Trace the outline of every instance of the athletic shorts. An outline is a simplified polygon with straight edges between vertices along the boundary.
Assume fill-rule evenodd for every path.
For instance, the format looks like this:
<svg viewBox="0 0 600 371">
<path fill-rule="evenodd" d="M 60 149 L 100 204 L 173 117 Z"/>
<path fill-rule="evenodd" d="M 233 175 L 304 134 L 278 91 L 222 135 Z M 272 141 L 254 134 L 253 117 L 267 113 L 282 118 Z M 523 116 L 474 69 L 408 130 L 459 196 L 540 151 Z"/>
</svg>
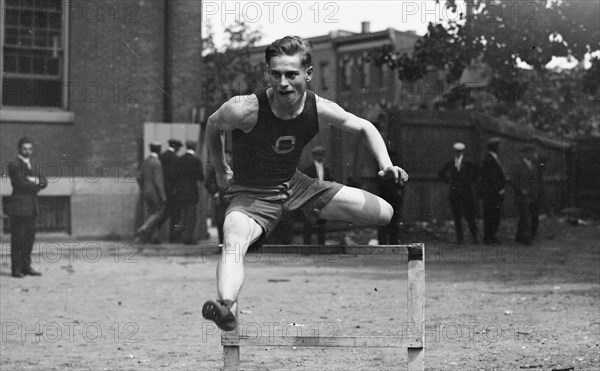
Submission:
<svg viewBox="0 0 600 371">
<path fill-rule="evenodd" d="M 297 170 L 290 180 L 274 187 L 255 187 L 233 184 L 223 197 L 228 204 L 226 215 L 234 211 L 238 211 L 252 218 L 263 229 L 263 233 L 257 242 L 250 246 L 249 251 L 255 250 L 261 246 L 264 241 L 275 228 L 282 216 L 287 213 L 302 212 L 308 219 L 315 219 L 321 210 L 335 195 L 343 187 L 340 183 L 319 180 L 308 176 Z"/>
</svg>

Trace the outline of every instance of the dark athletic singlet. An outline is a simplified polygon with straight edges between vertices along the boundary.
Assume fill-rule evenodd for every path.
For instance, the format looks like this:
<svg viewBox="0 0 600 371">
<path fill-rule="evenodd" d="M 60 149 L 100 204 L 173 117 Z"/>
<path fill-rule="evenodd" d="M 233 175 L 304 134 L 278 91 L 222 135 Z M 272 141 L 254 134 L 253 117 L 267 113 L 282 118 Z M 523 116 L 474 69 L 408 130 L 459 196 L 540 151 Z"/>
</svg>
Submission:
<svg viewBox="0 0 600 371">
<path fill-rule="evenodd" d="M 232 131 L 233 145 L 233 180 L 235 184 L 261 187 L 276 186 L 289 180 L 295 173 L 303 149 L 319 131 L 316 101 L 314 93 L 308 90 L 303 110 L 297 117 L 287 120 L 277 118 L 271 110 L 265 89 L 261 90 L 257 95 L 259 103 L 259 109 L 257 122 L 252 131 L 245 133 L 238 129 Z"/>
</svg>

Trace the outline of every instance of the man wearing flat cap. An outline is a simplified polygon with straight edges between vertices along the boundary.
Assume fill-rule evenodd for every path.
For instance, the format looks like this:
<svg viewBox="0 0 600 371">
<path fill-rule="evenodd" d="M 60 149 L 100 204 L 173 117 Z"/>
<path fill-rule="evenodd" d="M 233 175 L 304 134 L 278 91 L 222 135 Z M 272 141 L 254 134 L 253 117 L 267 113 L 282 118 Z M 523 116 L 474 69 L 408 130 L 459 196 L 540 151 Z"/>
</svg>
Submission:
<svg viewBox="0 0 600 371">
<path fill-rule="evenodd" d="M 468 223 L 473 242 L 477 244 L 477 227 L 475 219 L 475 197 L 473 188 L 477 181 L 478 175 L 478 168 L 474 163 L 464 158 L 464 151 L 466 147 L 463 143 L 458 142 L 453 145 L 454 158 L 445 164 L 438 174 L 441 179 L 450 185 L 449 194 L 449 200 L 455 226 L 456 238 L 457 243 L 463 243 L 462 217 L 464 217 Z"/>
<path fill-rule="evenodd" d="M 496 234 L 500 223 L 504 198 L 506 178 L 498 156 L 501 142 L 499 138 L 495 137 L 488 140 L 487 145 L 488 152 L 484 155 L 481 167 L 481 174 L 480 195 L 482 199 L 483 207 L 484 243 L 489 244 L 497 243 L 498 241 Z"/>
<path fill-rule="evenodd" d="M 182 141 L 175 139 L 168 140 L 169 147 L 164 152 L 160 154 L 159 159 L 162 165 L 164 180 L 164 187 L 166 196 L 166 200 L 164 210 L 158 223 L 158 227 L 162 226 L 169 219 L 169 242 L 173 243 L 179 241 L 179 236 L 178 232 L 180 228 L 182 216 L 182 206 L 177 193 L 181 192 L 180 177 L 180 158 L 177 154 L 182 145 Z"/>
<path fill-rule="evenodd" d="M 314 162 L 300 170 L 305 174 L 312 178 L 315 178 L 321 181 L 333 181 L 330 170 L 324 163 L 324 161 L 326 154 L 326 148 L 318 145 L 311 150 Z M 317 236 L 317 243 L 321 245 L 325 244 L 326 226 L 325 228 L 326 221 L 321 219 L 317 219 L 316 224 L 316 228 L 314 228 L 310 220 L 305 219 L 304 224 L 303 242 L 306 246 L 312 244 L 312 235 L 316 230 Z"/>
<path fill-rule="evenodd" d="M 144 161 L 138 174 L 137 179 L 144 204 L 146 217 L 143 225 L 138 228 L 136 232 L 136 242 L 158 242 L 158 237 L 154 235 L 158 227 L 165 205 L 166 197 L 164 187 L 163 171 L 159 156 L 161 149 L 161 144 L 156 142 L 149 144 L 150 154 Z"/>
<path fill-rule="evenodd" d="M 521 149 L 521 159 L 513 166 L 510 179 L 514 192 L 516 205 L 519 215 L 516 238 L 516 242 L 527 245 L 531 244 L 537 231 L 539 215 L 541 187 L 538 167 L 536 162 L 537 158 L 537 151 L 535 147 L 531 146 L 526 146 Z"/>
</svg>

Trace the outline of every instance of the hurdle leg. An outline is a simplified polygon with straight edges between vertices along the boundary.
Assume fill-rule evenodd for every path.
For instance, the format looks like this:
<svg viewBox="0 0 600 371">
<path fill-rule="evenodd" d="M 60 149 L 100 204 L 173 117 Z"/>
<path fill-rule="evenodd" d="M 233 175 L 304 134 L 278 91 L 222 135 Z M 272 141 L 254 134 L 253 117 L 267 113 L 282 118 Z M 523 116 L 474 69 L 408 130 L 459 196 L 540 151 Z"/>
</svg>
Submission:
<svg viewBox="0 0 600 371">
<path fill-rule="evenodd" d="M 240 345 L 223 345 L 224 371 L 240 371 Z M 236 326 L 233 331 L 225 332 L 222 331 L 221 335 L 222 339 L 225 337 L 230 337 L 239 338 L 239 300 L 236 304 L 236 309 L 235 313 L 236 321 Z"/>
<path fill-rule="evenodd" d="M 423 347 L 415 348 L 408 348 L 408 371 L 420 371 L 424 370 L 424 335 L 425 331 L 424 326 L 424 288 L 425 284 L 424 269 L 425 255 L 424 244 L 420 244 L 420 247 L 413 247 L 409 248 L 408 260 L 408 322 L 410 325 L 417 326 L 417 330 L 420 331 Z"/>
</svg>

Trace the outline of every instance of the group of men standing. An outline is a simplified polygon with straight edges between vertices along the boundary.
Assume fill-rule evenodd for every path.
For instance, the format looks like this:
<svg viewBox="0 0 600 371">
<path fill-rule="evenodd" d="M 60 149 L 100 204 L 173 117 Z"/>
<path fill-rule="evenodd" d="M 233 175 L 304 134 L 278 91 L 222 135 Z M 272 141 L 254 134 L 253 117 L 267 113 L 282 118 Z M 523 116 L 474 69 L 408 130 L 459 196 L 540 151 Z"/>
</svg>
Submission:
<svg viewBox="0 0 600 371">
<path fill-rule="evenodd" d="M 462 217 L 467 221 L 473 242 L 478 243 L 478 234 L 476 220 L 476 193 L 482 199 L 483 211 L 484 236 L 483 243 L 492 244 L 499 242 L 496 236 L 500 223 L 507 184 L 513 187 L 515 203 L 519 216 L 518 227 L 515 242 L 530 245 L 537 232 L 540 204 L 542 193 L 542 177 L 543 165 L 540 161 L 535 146 L 526 146 L 521 149 L 521 158 L 513 165 L 508 174 L 505 173 L 498 157 L 501 142 L 499 138 L 491 138 L 487 143 L 487 150 L 480 167 L 474 163 L 464 158 L 465 144 L 458 142 L 453 145 L 454 158 L 445 164 L 439 172 L 439 177 L 450 185 L 449 197 L 450 205 L 455 227 L 457 243 L 463 243 Z"/>
<path fill-rule="evenodd" d="M 146 243 L 156 243 L 160 242 L 155 232 L 169 219 L 169 243 L 182 242 L 186 244 L 195 244 L 194 234 L 197 220 L 196 210 L 199 199 L 198 185 L 204 180 L 203 165 L 201 160 L 196 154 L 197 143 L 193 141 L 186 141 L 185 145 L 186 149 L 184 155 L 178 156 L 179 151 L 183 145 L 181 141 L 171 138 L 168 142 L 169 148 L 161 153 L 161 143 L 153 143 L 149 144 L 150 154 L 144 161 L 138 174 L 137 179 L 144 204 L 146 217 L 143 223 L 136 231 L 136 241 Z"/>
</svg>

